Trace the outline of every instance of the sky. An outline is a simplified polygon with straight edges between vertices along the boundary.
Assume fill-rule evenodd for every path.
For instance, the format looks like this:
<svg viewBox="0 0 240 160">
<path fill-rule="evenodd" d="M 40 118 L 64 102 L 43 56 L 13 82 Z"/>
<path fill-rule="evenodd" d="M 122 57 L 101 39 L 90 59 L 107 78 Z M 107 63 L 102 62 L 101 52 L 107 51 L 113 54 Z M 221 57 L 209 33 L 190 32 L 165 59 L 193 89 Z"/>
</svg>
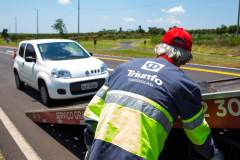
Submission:
<svg viewBox="0 0 240 160">
<path fill-rule="evenodd" d="M 80 32 L 84 33 L 89 32 L 97 32 L 104 29 L 114 29 L 118 30 L 121 26 L 123 30 L 136 30 L 140 24 L 144 30 L 148 30 L 148 27 L 157 27 L 166 29 L 172 26 L 180 26 L 189 29 L 194 29 L 213 28 L 220 27 L 222 24 L 227 25 L 232 25 L 237 23 L 238 4 L 239 0 L 117 0 L 80 0 Z M 51 27 L 58 18 L 62 18 L 66 26 L 69 33 L 78 32 L 78 0 L 0 0 L 0 33 L 5 28 L 12 33 L 37 33 L 37 11 L 38 9 L 39 25 L 39 33 L 56 33 L 56 31 Z"/>
</svg>

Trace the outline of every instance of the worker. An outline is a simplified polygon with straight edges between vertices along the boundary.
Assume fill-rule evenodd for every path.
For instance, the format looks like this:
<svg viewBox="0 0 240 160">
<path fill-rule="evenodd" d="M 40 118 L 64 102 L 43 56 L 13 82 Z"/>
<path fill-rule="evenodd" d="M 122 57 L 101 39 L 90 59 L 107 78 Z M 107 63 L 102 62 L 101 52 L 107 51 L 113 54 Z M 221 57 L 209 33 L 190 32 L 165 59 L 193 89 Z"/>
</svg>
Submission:
<svg viewBox="0 0 240 160">
<path fill-rule="evenodd" d="M 205 120 L 202 106 L 201 105 L 201 93 L 198 85 L 185 74 L 179 67 L 189 61 L 192 57 L 191 51 L 192 45 L 192 39 L 190 34 L 182 28 L 175 27 L 166 32 L 162 39 L 161 44 L 156 46 L 155 51 L 157 58 L 149 58 L 135 59 L 119 65 L 114 70 L 105 84 L 97 93 L 88 105 L 84 114 L 87 126 L 85 133 L 86 143 L 89 149 L 88 159 L 93 160 L 157 160 L 164 146 L 165 141 L 177 118 L 181 117 L 182 126 L 187 136 L 195 147 L 196 151 L 200 153 L 205 159 L 223 159 L 224 155 L 216 146 L 212 138 L 209 126 Z"/>
<path fill-rule="evenodd" d="M 98 39 L 94 38 L 94 49 L 96 49 L 97 45 L 97 40 Z"/>
<path fill-rule="evenodd" d="M 15 59 L 17 55 L 17 49 L 13 49 L 12 56 L 13 59 Z"/>
</svg>

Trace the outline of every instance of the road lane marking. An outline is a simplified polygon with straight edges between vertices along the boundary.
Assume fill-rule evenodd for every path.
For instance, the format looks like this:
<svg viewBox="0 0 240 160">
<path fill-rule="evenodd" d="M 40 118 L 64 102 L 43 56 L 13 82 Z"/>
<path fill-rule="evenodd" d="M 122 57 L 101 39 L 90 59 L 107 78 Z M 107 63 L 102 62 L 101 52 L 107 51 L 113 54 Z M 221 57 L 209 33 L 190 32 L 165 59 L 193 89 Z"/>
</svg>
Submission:
<svg viewBox="0 0 240 160">
<path fill-rule="evenodd" d="M 18 130 L 13 123 L 6 114 L 0 106 L 0 119 L 5 127 L 8 131 L 10 135 L 11 135 L 15 142 L 18 146 L 22 152 L 25 156 L 27 160 L 41 160 L 41 158 L 39 156 L 30 145 Z"/>
<path fill-rule="evenodd" d="M 130 60 L 119 59 L 115 58 L 101 57 L 97 56 L 95 57 L 101 59 L 106 60 L 110 60 L 117 61 L 126 62 Z"/>
<path fill-rule="evenodd" d="M 108 68 L 108 72 L 109 71 L 111 72 L 115 70 L 111 68 Z"/>
<path fill-rule="evenodd" d="M 15 51 L 9 50 L 5 51 L 8 53 L 6 54 L 12 55 L 14 52 Z"/>
<path fill-rule="evenodd" d="M 0 54 L 3 54 L 12 56 L 13 54 L 13 52 L 9 52 L 9 51 L 6 52 L 0 51 Z"/>
<path fill-rule="evenodd" d="M 187 63 L 190 65 L 197 66 L 210 67 L 218 68 L 223 69 L 229 69 L 233 70 L 240 71 L 240 68 L 236 68 L 226 67 L 221 66 L 207 65 L 201 64 Z"/>
<path fill-rule="evenodd" d="M 221 71 L 206 69 L 197 68 L 189 67 L 181 67 L 182 69 L 195 71 L 204 72 L 218 74 L 233 76 L 235 76 L 240 77 L 240 74 L 239 73 L 235 73 L 231 72 Z M 114 58 L 102 57 L 97 57 L 97 58 L 105 60 L 110 60 L 124 62 L 130 61 L 128 60 Z"/>
<path fill-rule="evenodd" d="M 182 69 L 189 70 L 197 71 L 210 73 L 219 74 L 225 75 L 234 76 L 240 77 L 240 74 L 238 73 L 229 72 L 221 71 L 212 70 L 206 69 L 197 68 L 189 67 L 181 67 Z"/>
</svg>

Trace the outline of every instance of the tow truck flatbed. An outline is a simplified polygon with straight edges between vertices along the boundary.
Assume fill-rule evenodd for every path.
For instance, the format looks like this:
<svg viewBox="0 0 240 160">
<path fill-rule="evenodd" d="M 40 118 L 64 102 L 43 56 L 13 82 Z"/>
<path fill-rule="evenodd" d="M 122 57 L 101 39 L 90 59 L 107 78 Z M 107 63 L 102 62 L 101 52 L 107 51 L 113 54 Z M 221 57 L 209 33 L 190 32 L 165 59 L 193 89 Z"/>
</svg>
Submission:
<svg viewBox="0 0 240 160">
<path fill-rule="evenodd" d="M 212 134 L 218 145 L 221 150 L 225 152 L 226 160 L 240 160 L 240 91 L 240 78 L 232 78 L 234 79 L 220 80 L 208 82 L 200 82 L 199 84 L 202 91 L 202 103 L 204 107 L 205 115 L 207 121 L 212 129 Z M 80 105 L 73 107 L 66 107 L 51 109 L 36 110 L 32 111 L 27 111 L 26 114 L 29 118 L 40 125 L 51 125 L 62 128 L 72 126 L 72 128 L 78 128 L 77 132 L 82 137 L 83 133 L 84 119 L 83 115 L 85 110 L 85 106 Z M 171 160 L 179 159 L 190 160 L 202 160 L 202 157 L 197 154 L 194 150 L 191 144 L 185 135 L 183 130 L 181 129 L 181 125 L 180 121 L 177 121 L 174 126 L 173 132 L 170 132 L 162 153 L 158 159 Z M 84 157 L 84 154 L 86 150 L 83 140 L 81 140 L 80 149 L 78 150 L 80 157 Z M 79 127 L 81 127 L 81 134 L 79 131 Z M 178 144 L 176 146 L 176 140 Z"/>
<path fill-rule="evenodd" d="M 203 107 L 204 105 L 205 116 L 211 128 L 231 128 L 240 129 L 240 113 L 240 78 L 235 79 L 221 80 L 205 83 L 199 83 L 203 92 L 202 96 L 203 102 L 202 100 Z M 84 117 L 83 115 L 85 110 L 85 106 L 75 106 L 75 107 L 48 109 L 29 111 L 26 112 L 26 115 L 35 122 L 38 123 L 65 124 L 70 125 L 84 125 Z M 177 128 L 178 124 L 175 125 Z"/>
</svg>

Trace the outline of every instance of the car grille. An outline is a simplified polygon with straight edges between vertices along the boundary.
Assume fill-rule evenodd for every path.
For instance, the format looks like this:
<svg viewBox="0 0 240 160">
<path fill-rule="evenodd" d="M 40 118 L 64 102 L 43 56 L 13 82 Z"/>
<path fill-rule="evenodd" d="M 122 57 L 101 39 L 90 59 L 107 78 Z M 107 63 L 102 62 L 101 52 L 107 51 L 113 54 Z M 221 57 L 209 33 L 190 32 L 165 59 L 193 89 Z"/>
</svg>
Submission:
<svg viewBox="0 0 240 160">
<path fill-rule="evenodd" d="M 100 69 L 95 69 L 88 71 L 92 74 L 99 74 L 100 73 Z"/>
<path fill-rule="evenodd" d="M 96 80 L 86 81 L 71 83 L 70 86 L 70 91 L 72 95 L 84 94 L 85 93 L 95 92 L 99 90 L 105 82 L 105 79 L 98 79 Z M 85 88 L 83 91 L 83 85 L 86 84 L 91 84 L 93 83 L 97 84 L 97 86 L 93 88 Z"/>
</svg>

